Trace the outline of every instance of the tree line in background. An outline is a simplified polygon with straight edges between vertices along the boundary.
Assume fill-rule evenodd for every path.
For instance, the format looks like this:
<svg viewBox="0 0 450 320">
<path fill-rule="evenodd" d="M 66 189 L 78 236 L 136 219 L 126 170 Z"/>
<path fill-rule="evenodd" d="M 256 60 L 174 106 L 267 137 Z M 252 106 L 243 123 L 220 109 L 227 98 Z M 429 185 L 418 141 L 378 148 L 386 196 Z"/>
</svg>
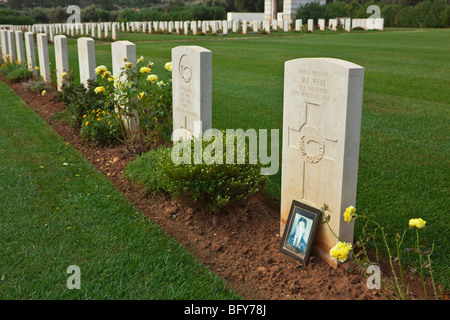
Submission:
<svg viewBox="0 0 450 320">
<path fill-rule="evenodd" d="M 119 0 L 96 0 L 92 1 L 78 0 L 10 0 L 8 4 L 0 6 L 0 24 L 21 24 L 26 25 L 38 23 L 64 23 L 70 15 L 65 11 L 69 5 L 80 5 L 82 22 L 97 22 L 116 21 L 120 22 L 135 21 L 164 21 L 203 20 L 226 20 L 226 13 L 231 11 L 248 12 L 264 12 L 264 0 Z M 327 19 L 339 17 L 367 18 L 371 15 L 366 12 L 368 6 L 374 4 L 379 6 L 385 27 L 422 27 L 427 28 L 450 27 L 450 9 L 449 0 L 427 0 L 423 1 L 415 0 L 383 0 L 379 1 L 351 0 L 343 1 L 330 1 L 324 5 L 316 3 L 311 3 L 301 6 L 297 13 L 297 18 L 302 20 L 323 18 Z M 280 12 L 284 1 L 280 0 Z"/>
<path fill-rule="evenodd" d="M 297 19 L 315 19 L 316 22 L 318 18 L 331 19 L 338 17 L 365 18 L 370 17 L 373 13 L 367 13 L 367 8 L 371 5 L 376 5 L 380 7 L 380 17 L 384 19 L 384 27 L 402 27 L 433 28 L 450 27 L 450 6 L 447 0 L 427 0 L 419 2 L 411 0 L 389 1 L 392 3 L 378 2 L 371 2 L 361 3 L 355 0 L 349 1 L 336 1 L 321 5 L 317 3 L 309 3 L 299 8 L 296 15 Z"/>
</svg>

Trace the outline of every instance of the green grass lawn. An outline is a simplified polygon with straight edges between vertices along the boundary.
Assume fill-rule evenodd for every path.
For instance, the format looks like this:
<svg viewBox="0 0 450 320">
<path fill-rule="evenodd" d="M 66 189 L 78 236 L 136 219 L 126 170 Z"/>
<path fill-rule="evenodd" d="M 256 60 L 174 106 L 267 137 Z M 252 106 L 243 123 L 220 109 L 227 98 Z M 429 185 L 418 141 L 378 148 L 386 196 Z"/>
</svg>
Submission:
<svg viewBox="0 0 450 320">
<path fill-rule="evenodd" d="M 209 299 L 240 299 L 225 284 L 222 280 L 203 266 L 179 244 L 167 235 L 127 201 L 125 197 L 71 146 L 67 144 L 4 83 L 0 82 L 0 291 L 0 299 Z M 69 275 L 67 269 L 72 264 L 81 268 L 81 290 L 69 290 L 66 285 Z"/>
<path fill-rule="evenodd" d="M 120 39 L 124 37 L 137 42 L 137 54 L 155 62 L 154 72 L 164 76 L 163 64 L 171 59 L 171 48 L 180 45 L 199 45 L 211 50 L 213 54 L 213 126 L 220 129 L 233 128 L 250 128 L 281 129 L 282 125 L 284 62 L 291 59 L 307 57 L 329 57 L 347 60 L 365 67 L 365 77 L 358 189 L 356 207 L 384 225 L 391 234 L 402 231 L 408 224 L 408 219 L 420 217 L 427 221 L 427 228 L 421 231 L 428 244 L 435 243 L 433 258 L 436 278 L 448 288 L 450 284 L 449 273 L 449 251 L 450 219 L 448 212 L 449 169 L 450 71 L 450 29 L 386 29 L 386 32 L 370 32 L 295 34 L 273 34 L 268 37 L 187 37 L 185 41 L 180 41 L 180 36 L 161 35 L 121 34 Z M 96 47 L 97 64 L 111 65 L 111 50 L 109 44 L 100 41 Z M 280 174 L 272 177 L 267 194 L 277 200 L 280 195 Z M 71 69 L 78 66 L 76 46 L 69 46 Z M 415 237 L 411 234 L 405 242 L 411 247 Z M 361 227 L 357 222 L 356 233 L 360 232 Z"/>
</svg>

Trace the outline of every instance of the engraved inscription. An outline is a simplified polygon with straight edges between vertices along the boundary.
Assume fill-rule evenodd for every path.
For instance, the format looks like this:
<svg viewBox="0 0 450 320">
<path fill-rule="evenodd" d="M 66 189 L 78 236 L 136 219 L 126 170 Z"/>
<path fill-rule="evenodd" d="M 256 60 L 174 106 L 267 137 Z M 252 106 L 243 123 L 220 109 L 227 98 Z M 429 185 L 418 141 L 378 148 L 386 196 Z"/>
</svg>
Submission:
<svg viewBox="0 0 450 320">
<path fill-rule="evenodd" d="M 299 76 L 297 83 L 298 89 L 296 90 L 291 90 L 291 95 L 295 95 L 303 97 L 306 99 L 313 100 L 317 102 L 331 102 L 336 103 L 338 102 L 337 97 L 331 95 L 328 88 L 328 83 L 330 76 L 328 72 L 323 72 L 314 70 L 302 69 L 304 68 L 298 70 Z"/>
<path fill-rule="evenodd" d="M 192 65 L 187 55 L 183 55 L 180 59 L 179 66 L 179 73 L 182 80 L 185 84 L 187 84 L 191 81 L 192 75 Z"/>
<path fill-rule="evenodd" d="M 300 152 L 306 161 L 310 163 L 317 163 L 321 161 L 324 155 L 325 149 L 325 143 L 324 139 L 320 130 L 315 127 L 311 125 L 304 125 L 301 129 L 300 139 L 299 144 L 299 148 Z"/>
<path fill-rule="evenodd" d="M 191 88 L 189 87 L 180 86 L 180 103 L 182 108 L 185 109 L 190 110 L 192 105 L 191 98 Z"/>
</svg>

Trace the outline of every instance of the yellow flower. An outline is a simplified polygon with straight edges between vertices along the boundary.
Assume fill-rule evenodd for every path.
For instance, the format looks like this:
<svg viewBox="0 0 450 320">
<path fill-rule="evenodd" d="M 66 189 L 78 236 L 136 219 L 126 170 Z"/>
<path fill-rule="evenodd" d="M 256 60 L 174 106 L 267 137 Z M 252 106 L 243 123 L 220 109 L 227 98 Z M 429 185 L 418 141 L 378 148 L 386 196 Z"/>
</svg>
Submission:
<svg viewBox="0 0 450 320">
<path fill-rule="evenodd" d="M 87 115 L 83 115 L 83 119 L 87 117 Z"/>
<path fill-rule="evenodd" d="M 167 62 L 164 67 L 166 69 L 171 72 L 172 72 L 172 62 Z"/>
<path fill-rule="evenodd" d="M 125 68 L 129 69 L 133 67 L 133 63 L 129 62 L 128 61 L 125 65 Z"/>
<path fill-rule="evenodd" d="M 120 119 L 120 115 L 118 115 L 117 118 Z"/>
<path fill-rule="evenodd" d="M 159 80 L 158 79 L 157 75 L 152 74 L 148 76 L 147 79 L 149 82 L 155 83 Z"/>
<path fill-rule="evenodd" d="M 96 87 L 94 90 L 95 93 L 97 94 L 105 91 L 105 88 L 102 86 L 98 86 L 100 87 Z"/>
<path fill-rule="evenodd" d="M 39 67 L 37 66 L 34 67 L 35 70 L 39 70 Z"/>
<path fill-rule="evenodd" d="M 344 213 L 344 220 L 347 222 L 351 222 L 356 216 L 356 210 L 353 206 L 349 206 Z"/>
<path fill-rule="evenodd" d="M 331 258 L 335 259 L 339 259 L 339 261 L 343 262 L 347 260 L 348 254 L 352 248 L 352 245 L 344 242 L 339 241 L 330 251 L 330 254 Z"/>
<path fill-rule="evenodd" d="M 102 74 L 108 70 L 106 66 L 102 65 L 98 66 L 95 70 L 95 71 L 97 75 Z"/>
<path fill-rule="evenodd" d="M 157 82 L 158 87 L 160 87 L 164 85 L 164 82 L 162 81 L 158 81 L 160 82 Z"/>
<path fill-rule="evenodd" d="M 62 79 L 63 78 L 67 76 L 67 72 L 65 72 L 61 74 Z"/>
<path fill-rule="evenodd" d="M 114 79 L 111 77 L 110 76 L 107 80 L 109 81 L 107 82 L 112 82 Z"/>
<path fill-rule="evenodd" d="M 149 73 L 151 72 L 151 68 L 147 67 L 141 67 L 140 69 L 140 73 Z"/>
<path fill-rule="evenodd" d="M 137 63 L 141 63 L 144 59 L 144 58 L 142 55 L 137 61 Z"/>
<path fill-rule="evenodd" d="M 41 94 L 42 94 L 43 97 L 46 93 L 46 90 L 43 90 Z"/>
<path fill-rule="evenodd" d="M 85 126 L 88 126 L 89 122 L 88 120 L 85 124 Z"/>
<path fill-rule="evenodd" d="M 111 72 L 107 71 L 106 71 L 102 74 L 102 78 L 110 77 L 111 76 Z"/>
<path fill-rule="evenodd" d="M 147 94 L 145 92 L 141 92 L 138 97 L 140 99 L 141 99 Z"/>
<path fill-rule="evenodd" d="M 415 228 L 413 227 L 420 229 L 425 227 L 426 223 L 427 222 L 420 218 L 416 219 L 410 219 L 409 222 L 409 227 L 411 228 Z"/>
</svg>

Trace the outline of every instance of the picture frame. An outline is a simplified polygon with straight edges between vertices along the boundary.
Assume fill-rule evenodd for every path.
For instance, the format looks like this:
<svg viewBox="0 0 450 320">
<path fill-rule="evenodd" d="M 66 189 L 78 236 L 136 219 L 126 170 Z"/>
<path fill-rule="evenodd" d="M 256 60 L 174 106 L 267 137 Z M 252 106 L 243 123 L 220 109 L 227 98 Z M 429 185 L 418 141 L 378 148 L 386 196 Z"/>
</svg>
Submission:
<svg viewBox="0 0 450 320">
<path fill-rule="evenodd" d="M 320 220 L 321 211 L 317 209 L 304 204 L 293 199 L 281 242 L 279 251 L 298 260 L 305 265 L 307 262 L 314 239 L 315 234 Z"/>
</svg>

